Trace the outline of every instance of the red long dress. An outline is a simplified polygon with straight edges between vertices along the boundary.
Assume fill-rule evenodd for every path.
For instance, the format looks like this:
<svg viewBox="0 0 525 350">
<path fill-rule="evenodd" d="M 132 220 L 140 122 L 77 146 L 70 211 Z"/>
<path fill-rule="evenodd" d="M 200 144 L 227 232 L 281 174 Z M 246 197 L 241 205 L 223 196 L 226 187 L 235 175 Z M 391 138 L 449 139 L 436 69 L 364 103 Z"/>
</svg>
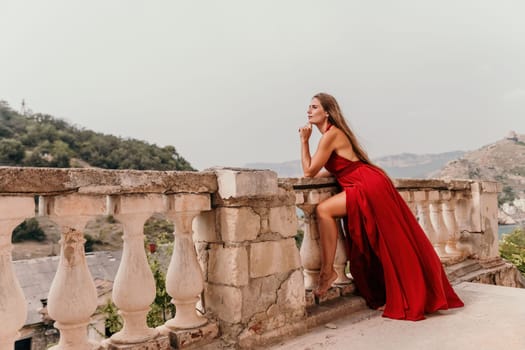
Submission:
<svg viewBox="0 0 525 350">
<path fill-rule="evenodd" d="M 350 271 L 359 294 L 364 297 L 369 307 L 376 308 L 385 305 L 383 316 L 395 319 L 416 320 L 424 319 L 424 314 L 464 305 L 451 287 L 440 261 L 432 245 L 409 208 L 388 177 L 379 169 L 359 161 L 350 161 L 333 152 L 325 165 L 326 169 L 334 175 L 346 194 L 347 217 L 345 221 L 345 242 L 350 264 Z"/>
</svg>

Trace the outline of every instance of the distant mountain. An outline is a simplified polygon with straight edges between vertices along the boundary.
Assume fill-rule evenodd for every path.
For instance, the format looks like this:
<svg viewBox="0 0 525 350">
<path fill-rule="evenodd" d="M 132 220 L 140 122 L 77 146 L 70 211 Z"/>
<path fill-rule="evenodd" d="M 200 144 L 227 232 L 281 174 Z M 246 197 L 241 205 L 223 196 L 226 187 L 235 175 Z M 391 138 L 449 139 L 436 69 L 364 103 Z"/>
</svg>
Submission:
<svg viewBox="0 0 525 350">
<path fill-rule="evenodd" d="M 167 170 L 194 170 L 188 161 L 178 154 L 174 146 L 159 147 L 137 139 L 125 139 L 111 135 L 107 135 L 71 125 L 64 121 L 49 115 L 31 113 L 23 115 L 10 108 L 6 102 L 0 100 L 0 166 L 70 167 L 94 167 L 110 169 Z"/>
<path fill-rule="evenodd" d="M 410 153 L 406 153 L 395 155 L 391 155 L 373 159 L 376 164 L 384 169 L 391 177 L 398 178 L 425 178 L 439 170 L 449 161 L 460 158 L 465 153 L 462 151 L 449 152 L 437 154 L 427 154 L 419 155 Z M 302 177 L 302 170 L 300 160 L 296 160 L 279 163 L 250 163 L 245 165 L 245 167 L 259 169 L 269 169 L 277 172 L 279 177 Z"/>
<path fill-rule="evenodd" d="M 393 178 L 427 178 L 432 176 L 437 171 L 450 161 L 461 157 L 466 152 L 462 151 L 453 151 L 449 152 L 436 154 L 424 154 L 420 155 L 411 153 L 405 153 L 394 155 L 381 157 L 373 160 L 376 164 L 382 168 Z"/>
<path fill-rule="evenodd" d="M 476 150 L 465 153 L 461 158 L 450 162 L 434 175 L 441 178 L 462 178 L 491 180 L 500 182 L 503 186 L 503 192 L 500 201 L 512 201 L 514 198 L 525 197 L 525 135 L 519 135 L 512 132 L 508 137 L 491 144 L 482 147 Z"/>
</svg>

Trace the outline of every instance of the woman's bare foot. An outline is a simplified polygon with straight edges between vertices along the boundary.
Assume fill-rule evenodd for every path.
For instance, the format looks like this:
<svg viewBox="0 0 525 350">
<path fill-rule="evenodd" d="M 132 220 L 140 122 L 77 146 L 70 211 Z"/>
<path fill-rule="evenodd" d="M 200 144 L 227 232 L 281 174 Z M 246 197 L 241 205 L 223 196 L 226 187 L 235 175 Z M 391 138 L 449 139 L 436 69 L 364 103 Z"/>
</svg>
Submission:
<svg viewBox="0 0 525 350">
<path fill-rule="evenodd" d="M 385 305 L 381 305 L 383 306 L 378 307 L 376 310 L 380 311 L 384 311 L 385 309 Z"/>
<path fill-rule="evenodd" d="M 314 295 L 318 297 L 321 297 L 325 295 L 330 288 L 332 284 L 337 278 L 338 277 L 337 273 L 333 270 L 332 270 L 330 275 L 321 273 L 319 277 L 319 281 L 318 286 L 314 291 Z"/>
</svg>

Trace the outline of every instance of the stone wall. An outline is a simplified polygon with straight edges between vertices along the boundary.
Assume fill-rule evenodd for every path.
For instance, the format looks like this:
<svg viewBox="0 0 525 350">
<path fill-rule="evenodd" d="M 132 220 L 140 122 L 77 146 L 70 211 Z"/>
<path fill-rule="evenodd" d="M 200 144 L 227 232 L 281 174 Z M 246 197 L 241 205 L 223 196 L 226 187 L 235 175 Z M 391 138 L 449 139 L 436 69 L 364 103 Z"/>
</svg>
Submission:
<svg viewBox="0 0 525 350">
<path fill-rule="evenodd" d="M 219 322 L 224 341 L 233 343 L 237 342 L 244 347 L 293 332 L 304 325 L 297 321 L 305 320 L 305 291 L 299 252 L 294 237 L 297 233 L 297 219 L 295 207 L 295 196 L 292 187 L 278 187 L 276 174 L 270 171 L 225 169 L 216 169 L 219 190 L 213 199 L 213 212 L 203 214 L 195 221 L 195 231 L 199 233 L 194 237 L 206 280 L 205 295 L 206 309 L 213 314 Z"/>
</svg>

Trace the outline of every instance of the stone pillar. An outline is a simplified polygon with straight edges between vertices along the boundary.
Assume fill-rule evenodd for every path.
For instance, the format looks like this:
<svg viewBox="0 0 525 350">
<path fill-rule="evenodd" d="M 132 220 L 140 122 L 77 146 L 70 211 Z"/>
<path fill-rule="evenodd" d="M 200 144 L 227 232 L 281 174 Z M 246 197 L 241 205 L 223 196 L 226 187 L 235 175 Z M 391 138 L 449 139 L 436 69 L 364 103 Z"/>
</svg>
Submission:
<svg viewBox="0 0 525 350">
<path fill-rule="evenodd" d="M 300 252 L 301 261 L 303 269 L 305 288 L 309 290 L 314 290 L 318 283 L 321 265 L 321 252 L 319 242 L 319 237 L 317 224 L 315 214 L 316 205 L 308 204 L 301 204 L 297 206 L 303 211 L 304 215 L 305 228 L 301 245 Z"/>
<path fill-rule="evenodd" d="M 57 272 L 50 288 L 48 296 L 48 313 L 51 318 L 56 321 L 54 325 L 60 332 L 59 344 L 51 348 L 57 350 L 87 350 L 94 349 L 98 346 L 90 342 L 87 337 L 87 327 L 90 321 L 90 316 L 95 312 L 97 305 L 97 293 L 84 254 L 84 244 L 85 240 L 82 233 L 70 227 L 67 231 L 63 232 L 62 237 L 59 243 L 61 247 L 60 259 Z"/>
<path fill-rule="evenodd" d="M 292 188 L 278 187 L 276 174 L 272 171 L 232 169 L 215 169 L 219 186 L 218 194 L 214 201 L 215 206 L 218 241 L 210 243 L 207 277 L 205 292 L 206 309 L 217 316 L 224 340 L 238 343 L 242 347 L 251 348 L 272 338 L 304 330 L 304 322 L 297 322 L 305 318 L 305 292 L 299 253 L 293 237 L 297 234 L 297 219 L 295 211 L 295 194 Z"/>
<path fill-rule="evenodd" d="M 437 193 L 437 199 L 435 196 L 430 202 L 430 218 L 433 226 L 436 233 L 436 241 L 434 246 L 439 256 L 442 260 L 448 258 L 448 254 L 445 249 L 448 238 L 448 233 L 443 217 L 443 209 L 441 195 L 438 191 L 432 191 L 428 193 L 430 194 Z"/>
<path fill-rule="evenodd" d="M 414 193 L 414 200 L 416 203 L 417 211 L 417 215 L 419 223 L 429 239 L 437 253 L 439 254 L 438 236 L 436 232 L 432 223 L 430 215 L 429 202 L 430 199 L 434 200 L 437 195 L 438 195 L 437 191 L 418 191 Z"/>
<path fill-rule="evenodd" d="M 305 230 L 302 244 L 300 250 L 301 259 L 305 281 L 305 288 L 308 290 L 314 290 L 317 286 L 321 265 L 321 253 L 318 228 L 315 212 L 316 206 L 323 200 L 331 196 L 331 192 L 322 191 L 314 189 L 300 194 L 306 196 L 303 200 L 296 198 L 296 205 L 304 212 L 305 218 Z"/>
<path fill-rule="evenodd" d="M 175 231 L 174 247 L 166 278 L 166 288 L 176 307 L 176 313 L 174 318 L 166 322 L 165 326 L 171 330 L 196 328 L 207 323 L 207 319 L 197 314 L 196 305 L 204 288 L 204 282 L 203 273 L 198 261 L 192 235 L 192 223 L 194 218 L 203 211 L 211 210 L 210 198 L 209 194 L 177 194 L 166 197 L 167 215 L 174 223 Z"/>
<path fill-rule="evenodd" d="M 164 208 L 163 196 L 156 194 L 140 195 L 107 196 L 107 215 L 113 215 L 123 226 L 123 249 L 121 261 L 115 279 L 112 294 L 113 300 L 118 308 L 124 322 L 123 328 L 111 337 L 111 343 L 117 345 L 122 344 L 123 349 L 128 344 L 136 344 L 151 341 L 159 334 L 157 330 L 147 326 L 146 319 L 151 304 L 154 300 L 156 291 L 155 281 L 146 256 L 144 245 L 144 223 L 155 212 L 162 212 Z"/>
<path fill-rule="evenodd" d="M 103 196 L 94 196 L 75 194 L 69 194 L 60 196 L 40 197 L 39 210 L 41 215 L 48 215 L 53 221 L 59 225 L 62 231 L 60 260 L 56 274 L 51 285 L 48 297 L 48 314 L 55 321 L 55 327 L 60 330 L 59 344 L 51 348 L 57 350 L 86 350 L 95 348 L 99 345 L 89 341 L 87 329 L 90 319 L 97 306 L 97 292 L 85 258 L 83 230 L 87 221 L 97 215 L 102 215 L 105 210 L 105 201 Z"/>
<path fill-rule="evenodd" d="M 414 199 L 414 192 L 410 191 L 399 191 L 399 192 L 401 196 L 405 201 L 407 205 L 413 214 L 413 215 L 417 217 L 418 213 L 417 208 L 417 204 Z"/>
<path fill-rule="evenodd" d="M 457 244 L 457 248 L 461 251 L 464 256 L 470 256 L 473 251 L 471 231 L 472 231 L 472 226 L 471 222 L 472 214 L 472 197 L 464 191 L 462 192 L 457 192 L 456 195 L 457 200 L 455 213 L 456 221 L 458 226 L 459 236 Z"/>
<path fill-rule="evenodd" d="M 498 224 L 497 215 L 498 211 L 497 196 L 501 189 L 501 184 L 490 181 L 480 181 L 471 183 L 472 203 L 472 232 L 479 232 L 480 234 L 472 235 L 474 249 L 473 254 L 480 259 L 487 259 L 494 258 L 499 256 L 498 238 Z"/>
<path fill-rule="evenodd" d="M 442 191 L 443 207 L 443 213 L 444 223 L 446 228 L 448 232 L 448 238 L 446 243 L 445 250 L 448 255 L 452 257 L 457 257 L 462 255 L 461 251 L 457 249 L 456 245 L 458 241 L 459 237 L 458 227 L 455 216 L 456 202 L 455 194 L 450 191 Z"/>
<path fill-rule="evenodd" d="M 11 239 L 13 229 L 26 218 L 33 216 L 35 210 L 33 197 L 20 197 L 0 196 L 0 289 L 1 293 L 0 302 L 0 350 L 12 350 L 14 347 L 14 343 L 18 336 L 18 330 L 23 326 L 26 319 L 27 309 L 27 304 L 22 290 L 13 269 L 11 253 L 12 249 Z"/>
</svg>

